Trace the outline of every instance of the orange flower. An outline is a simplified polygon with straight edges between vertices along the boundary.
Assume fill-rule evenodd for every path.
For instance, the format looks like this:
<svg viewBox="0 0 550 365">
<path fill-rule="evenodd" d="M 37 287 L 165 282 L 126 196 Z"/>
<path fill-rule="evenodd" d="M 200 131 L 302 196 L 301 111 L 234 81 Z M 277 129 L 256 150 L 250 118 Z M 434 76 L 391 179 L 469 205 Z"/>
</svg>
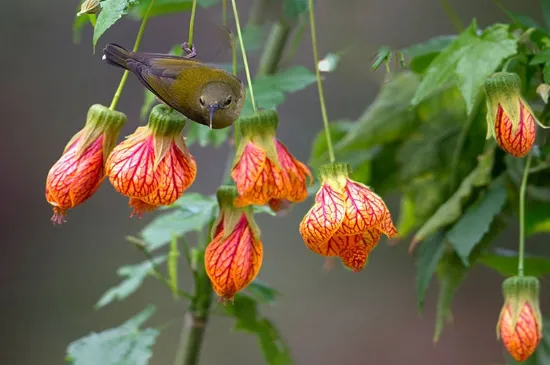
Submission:
<svg viewBox="0 0 550 365">
<path fill-rule="evenodd" d="M 248 117 L 242 118 L 239 124 L 243 137 L 239 144 L 232 171 L 232 177 L 236 184 L 239 195 L 235 202 L 235 206 L 240 207 L 251 205 L 264 205 L 273 200 L 285 199 L 291 202 L 301 202 L 307 197 L 306 181 L 308 176 L 311 184 L 312 177 L 310 172 L 306 166 L 294 158 L 288 151 L 284 145 L 275 138 L 275 132 L 278 121 L 277 112 L 270 110 L 264 110 Z"/>
<path fill-rule="evenodd" d="M 505 280 L 503 284 L 503 291 L 505 298 L 505 302 L 502 308 L 497 326 L 497 337 L 500 337 L 505 347 L 512 357 L 518 362 L 522 362 L 529 358 L 536 350 L 542 337 L 542 324 L 538 298 L 539 288 L 539 283 L 537 278 L 533 277 L 513 277 Z"/>
<path fill-rule="evenodd" d="M 345 265 L 355 272 L 361 271 L 367 262 L 368 254 L 377 244 L 383 232 L 389 237 L 397 235 L 390 213 L 382 199 L 366 186 L 348 178 L 348 166 L 340 164 L 330 164 L 322 167 L 320 171 L 321 187 L 316 196 L 314 205 L 306 215 L 300 225 L 300 232 L 307 247 L 314 252 L 324 256 L 338 256 Z"/>
<path fill-rule="evenodd" d="M 73 136 L 65 148 L 61 157 L 51 168 L 46 179 L 46 199 L 53 207 L 54 214 L 51 219 L 54 224 L 60 224 L 65 222 L 66 211 L 82 203 L 94 194 L 105 177 L 104 167 L 106 158 L 114 146 L 120 130 L 126 119 L 125 115 L 119 112 L 113 111 L 104 106 L 96 104 L 89 109 L 85 126 Z"/>
<path fill-rule="evenodd" d="M 263 250 L 259 229 L 254 221 L 251 207 L 237 208 L 233 207 L 233 201 L 237 193 L 233 187 L 223 186 L 218 189 L 218 200 L 220 207 L 220 215 L 214 225 L 212 233 L 213 238 L 205 250 L 205 267 L 215 292 L 224 300 L 231 300 L 237 292 L 243 289 L 254 280 L 260 269 L 263 257 Z"/>
<path fill-rule="evenodd" d="M 518 157 L 522 157 L 528 154 L 534 144 L 536 135 L 536 123 L 545 128 L 535 117 L 533 112 L 526 101 L 521 97 L 521 80 L 518 75 L 513 73 L 499 72 L 490 77 L 486 82 L 485 87 L 487 98 L 487 121 L 488 125 L 487 138 L 494 137 L 502 149 L 513 156 Z"/>
<path fill-rule="evenodd" d="M 172 205 L 194 181 L 196 174 L 196 164 L 194 159 L 190 154 L 181 135 L 186 119 L 176 111 L 171 111 L 165 105 L 158 105 L 152 110 L 147 127 L 138 127 L 135 132 L 114 148 L 107 161 L 107 174 L 116 191 L 131 198 L 129 204 L 133 209 L 132 215 L 137 214 L 140 218 L 144 212 L 150 212 L 162 205 Z"/>
</svg>

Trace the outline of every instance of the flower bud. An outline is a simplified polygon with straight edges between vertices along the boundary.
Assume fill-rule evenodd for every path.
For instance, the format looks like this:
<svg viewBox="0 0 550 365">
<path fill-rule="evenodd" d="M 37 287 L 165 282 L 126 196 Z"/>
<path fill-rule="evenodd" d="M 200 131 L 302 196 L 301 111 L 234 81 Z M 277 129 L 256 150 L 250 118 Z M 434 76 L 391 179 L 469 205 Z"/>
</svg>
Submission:
<svg viewBox="0 0 550 365">
<path fill-rule="evenodd" d="M 535 277 L 520 277 L 517 276 L 506 279 L 503 283 L 503 294 L 505 301 L 501 311 L 497 326 L 497 338 L 501 339 L 505 347 L 510 354 L 516 361 L 520 362 L 524 361 L 534 353 L 542 337 L 542 321 L 539 306 L 539 280 Z"/>
<path fill-rule="evenodd" d="M 85 14 L 98 14 L 101 10 L 100 0 L 86 0 L 81 4 L 81 8 L 77 15 L 78 16 Z"/>
<path fill-rule="evenodd" d="M 530 151 L 535 141 L 536 129 L 536 123 L 540 124 L 528 104 L 521 96 L 521 80 L 517 74 L 504 72 L 499 72 L 488 78 L 485 84 L 485 88 L 487 99 L 487 122 L 488 126 L 487 137 L 493 136 L 503 150 L 515 157 L 523 157 Z"/>
<path fill-rule="evenodd" d="M 126 116 L 122 113 L 111 110 L 104 106 L 97 104 L 90 107 L 84 128 L 74 135 L 67 145 L 60 159 L 53 165 L 48 174 L 46 182 L 46 199 L 53 206 L 54 214 L 51 221 L 55 224 L 64 223 L 66 211 L 87 200 L 97 189 L 105 177 L 105 161 L 115 144 L 122 126 L 126 120 Z"/>
</svg>

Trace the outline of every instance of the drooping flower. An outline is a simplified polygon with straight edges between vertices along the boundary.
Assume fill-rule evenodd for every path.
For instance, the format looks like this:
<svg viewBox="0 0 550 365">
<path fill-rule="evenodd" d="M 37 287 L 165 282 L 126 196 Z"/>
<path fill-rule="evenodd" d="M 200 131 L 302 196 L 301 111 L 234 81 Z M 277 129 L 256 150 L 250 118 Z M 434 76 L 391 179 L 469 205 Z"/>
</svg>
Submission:
<svg viewBox="0 0 550 365">
<path fill-rule="evenodd" d="M 503 283 L 503 293 L 505 300 L 497 325 L 497 337 L 501 339 L 505 347 L 512 357 L 518 362 L 522 362 L 529 358 L 536 350 L 542 337 L 542 321 L 539 306 L 539 280 L 535 277 L 516 277 L 507 278 Z"/>
<path fill-rule="evenodd" d="M 502 149 L 513 156 L 518 157 L 523 157 L 530 151 L 535 141 L 536 133 L 536 123 L 545 128 L 536 118 L 529 105 L 521 95 L 521 80 L 516 73 L 498 72 L 487 79 L 485 86 L 487 105 L 487 121 L 488 127 L 487 134 L 487 138 L 494 137 Z"/>
<path fill-rule="evenodd" d="M 250 205 L 265 205 L 271 201 L 276 202 L 284 199 L 290 202 L 302 202 L 307 196 L 307 182 L 308 176 L 311 184 L 312 177 L 308 168 L 292 156 L 281 142 L 276 139 L 275 134 L 278 122 L 278 114 L 272 110 L 264 110 L 254 114 L 241 118 L 239 125 L 242 133 L 242 138 L 237 149 L 232 171 L 232 177 L 236 184 L 239 195 L 235 202 L 236 206 L 240 207 Z"/>
<path fill-rule="evenodd" d="M 161 104 L 154 107 L 150 115 L 148 124 L 143 127 L 138 127 L 135 132 L 114 148 L 107 161 L 107 174 L 114 188 L 120 193 L 130 198 L 129 204 L 133 209 L 132 215 L 137 214 L 141 217 L 144 212 L 149 212 L 162 205 L 170 205 L 175 202 L 194 181 L 196 176 L 196 162 L 189 152 L 181 133 L 185 125 L 185 118 L 179 113 Z"/>
<path fill-rule="evenodd" d="M 320 172 L 321 186 L 315 198 L 315 204 L 305 216 L 300 225 L 300 232 L 307 247 L 314 252 L 324 256 L 332 256 L 339 257 L 346 266 L 356 272 L 361 271 L 366 264 L 369 254 L 377 245 L 382 233 L 390 237 L 397 235 L 397 231 L 393 224 L 390 213 L 383 200 L 366 186 L 349 178 L 349 166 L 341 164 L 332 164 L 321 167 Z"/>
<path fill-rule="evenodd" d="M 105 161 L 116 143 L 119 132 L 126 119 L 124 114 L 110 109 L 101 105 L 97 104 L 91 106 L 88 112 L 85 126 L 73 136 L 66 146 L 61 157 L 50 169 L 46 181 L 46 199 L 53 207 L 54 214 L 51 220 L 55 225 L 65 222 L 66 211 L 82 203 L 94 194 L 105 177 Z"/>
<path fill-rule="evenodd" d="M 220 209 L 220 213 L 212 229 L 212 239 L 205 251 L 205 267 L 215 292 L 224 300 L 231 300 L 236 293 L 252 282 L 259 272 L 263 258 L 263 248 L 260 239 L 260 231 L 253 218 L 252 207 L 236 208 L 233 203 L 238 191 L 233 187 L 223 186 L 218 189 L 217 196 Z"/>
</svg>

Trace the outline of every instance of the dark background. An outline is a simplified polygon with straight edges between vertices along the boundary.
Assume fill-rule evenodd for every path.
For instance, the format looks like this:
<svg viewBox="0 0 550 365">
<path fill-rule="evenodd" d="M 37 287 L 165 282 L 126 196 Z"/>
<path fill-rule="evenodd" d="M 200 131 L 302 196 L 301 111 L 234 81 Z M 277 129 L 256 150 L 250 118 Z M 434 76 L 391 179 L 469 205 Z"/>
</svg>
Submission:
<svg viewBox="0 0 550 365">
<path fill-rule="evenodd" d="M 131 47 L 139 24 L 129 20 L 121 21 L 99 41 L 97 54 L 92 54 L 90 27 L 85 28 L 81 45 L 73 45 L 71 28 L 77 1 L 2 1 L 0 8 L 1 149 L 2 241 L 0 260 L 0 363 L 7 365 L 63 364 L 67 343 L 90 332 L 116 326 L 152 302 L 159 309 L 150 323 L 156 326 L 181 317 L 185 302 L 174 302 L 164 287 L 153 279 L 125 302 L 113 304 L 98 312 L 92 307 L 104 291 L 119 280 L 115 272 L 119 266 L 143 261 L 143 256 L 124 240 L 124 235 L 136 233 L 150 218 L 128 220 L 127 200 L 105 183 L 91 200 L 68 213 L 69 224 L 53 228 L 50 222 L 51 209 L 44 199 L 44 181 L 51 164 L 57 159 L 69 138 L 82 127 L 88 107 L 95 103 L 109 104 L 122 72 L 101 62 L 101 47 L 110 40 Z M 502 347 L 495 337 L 495 325 L 501 305 L 500 277 L 487 269 L 475 269 L 458 293 L 453 306 L 455 326 L 446 328 L 439 344 L 432 344 L 436 286 L 431 288 L 423 317 L 416 312 L 414 260 L 406 253 L 407 241 L 391 249 L 383 241 L 373 253 L 367 269 L 355 275 L 337 265 L 328 275 L 322 271 L 323 259 L 306 249 L 297 231 L 298 222 L 310 206 L 310 201 L 295 207 L 289 215 L 280 219 L 263 216 L 258 219 L 263 232 L 265 258 L 260 277 L 284 293 L 277 306 L 264 309 L 278 324 L 292 348 L 296 364 L 311 365 L 409 364 L 484 365 L 504 363 Z M 437 0 L 326 0 L 317 3 L 320 52 L 337 51 L 354 44 L 336 72 L 325 77 L 326 94 L 330 119 L 357 117 L 374 98 L 383 79 L 383 73 L 370 73 L 371 58 L 380 45 L 400 47 L 437 35 L 452 33 L 453 28 Z M 311 141 L 322 125 L 315 86 L 290 96 L 280 108 L 281 120 L 278 136 L 300 160 L 307 161 Z M 252 335 L 231 332 L 232 321 L 214 318 L 208 329 L 201 364 L 262 364 L 261 354 Z M 187 38 L 188 14 L 151 19 L 141 49 L 160 53 Z M 191 191 L 213 194 L 223 172 L 226 149 L 191 148 L 199 167 L 197 179 Z M 202 59 L 217 61 L 217 35 L 206 20 L 219 22 L 220 7 L 197 12 L 196 41 Z M 490 0 L 453 0 L 452 4 L 465 24 L 475 16 L 481 27 L 506 18 Z M 130 117 L 121 134 L 128 135 L 138 126 L 144 88 L 131 76 L 118 108 Z M 178 321 L 161 333 L 151 364 L 157 365 L 171 364 L 180 332 Z M 538 0 L 501 1 L 508 8 L 540 19 Z M 313 68 L 308 32 L 295 62 Z M 515 245 L 517 234 L 514 229 L 501 237 L 501 244 Z M 546 236 L 529 241 L 529 249 L 542 250 Z M 245 20 L 251 1 L 239 1 Z M 389 197 L 389 205 L 397 218 L 397 200 Z M 184 272 L 180 282 L 189 284 L 189 276 Z M 250 55 L 254 64 L 258 55 Z"/>
</svg>

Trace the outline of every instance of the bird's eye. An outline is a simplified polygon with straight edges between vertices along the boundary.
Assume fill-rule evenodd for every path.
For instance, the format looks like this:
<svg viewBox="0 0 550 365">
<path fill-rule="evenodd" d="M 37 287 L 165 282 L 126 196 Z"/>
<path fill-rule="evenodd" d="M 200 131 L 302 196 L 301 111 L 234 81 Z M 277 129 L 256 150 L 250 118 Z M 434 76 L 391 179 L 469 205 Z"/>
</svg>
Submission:
<svg viewBox="0 0 550 365">
<path fill-rule="evenodd" d="M 230 96 L 232 95 L 228 96 L 225 102 L 224 106 L 226 106 L 226 107 L 230 105 L 232 101 L 232 96 Z"/>
<path fill-rule="evenodd" d="M 200 105 L 204 107 L 205 105 L 205 103 L 203 98 L 202 95 L 199 99 L 199 101 Z"/>
</svg>

